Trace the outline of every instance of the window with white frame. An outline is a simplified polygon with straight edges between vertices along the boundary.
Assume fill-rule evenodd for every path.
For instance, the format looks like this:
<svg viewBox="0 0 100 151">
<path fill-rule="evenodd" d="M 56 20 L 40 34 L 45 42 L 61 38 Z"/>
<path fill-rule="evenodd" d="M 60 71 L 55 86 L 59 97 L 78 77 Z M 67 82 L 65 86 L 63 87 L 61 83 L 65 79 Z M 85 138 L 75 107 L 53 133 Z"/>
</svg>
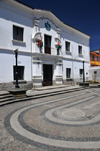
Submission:
<svg viewBox="0 0 100 151">
<path fill-rule="evenodd" d="M 23 41 L 23 33 L 24 29 L 20 27 L 13 25 L 13 38 L 14 40 Z"/>
<path fill-rule="evenodd" d="M 66 68 L 66 78 L 71 78 L 71 68 Z"/>
<path fill-rule="evenodd" d="M 78 51 L 79 55 L 82 55 L 82 46 L 78 46 Z"/>
<path fill-rule="evenodd" d="M 65 42 L 66 51 L 70 52 L 70 42 L 65 41 L 67 42 Z"/>
<path fill-rule="evenodd" d="M 80 78 L 81 77 L 83 77 L 83 69 L 79 69 Z"/>
</svg>

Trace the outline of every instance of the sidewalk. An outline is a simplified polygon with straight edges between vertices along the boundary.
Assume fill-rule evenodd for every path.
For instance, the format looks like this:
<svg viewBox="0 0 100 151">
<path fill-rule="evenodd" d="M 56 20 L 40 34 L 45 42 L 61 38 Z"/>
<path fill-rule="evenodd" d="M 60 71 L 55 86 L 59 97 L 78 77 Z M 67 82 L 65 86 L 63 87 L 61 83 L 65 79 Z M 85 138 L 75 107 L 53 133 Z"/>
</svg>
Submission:
<svg viewBox="0 0 100 151">
<path fill-rule="evenodd" d="M 60 86 L 47 86 L 35 89 L 36 90 L 31 89 L 33 90 L 28 90 L 26 93 L 27 96 L 42 95 L 43 93 L 43 95 L 52 93 L 56 93 L 64 91 L 68 91 L 77 89 L 82 88 L 84 87 L 80 86 L 77 85 L 75 86 L 62 85 Z"/>
<path fill-rule="evenodd" d="M 14 97 L 11 93 L 10 95 L 10 92 L 6 91 L 0 91 L 0 106 L 2 106 L 6 104 L 9 104 L 17 102 L 26 101 L 34 99 L 38 99 L 40 98 L 47 97 L 55 95 L 58 95 L 66 93 L 70 93 L 76 91 L 78 91 L 90 88 L 100 88 L 100 86 L 96 85 L 91 85 L 87 87 L 83 86 L 76 85 L 76 86 L 61 85 L 59 86 L 47 86 L 35 89 L 34 91 L 34 89 L 28 90 L 26 92 L 26 97 L 21 97 L 21 96 L 16 99 Z"/>
<path fill-rule="evenodd" d="M 64 85 L 59 85 L 57 86 L 48 86 L 36 88 L 34 90 L 34 88 L 30 90 L 28 90 L 27 89 L 26 94 L 28 97 L 32 96 L 44 94 L 44 95 L 50 93 L 58 92 L 65 91 L 71 91 L 72 90 L 84 88 L 84 86 L 74 85 L 76 86 Z M 100 86 L 97 85 L 99 84 L 89 84 L 89 87 L 87 88 L 100 88 Z M 5 95 L 10 94 L 8 91 L 0 91 L 0 95 Z"/>
<path fill-rule="evenodd" d="M 10 93 L 7 91 L 0 91 L 0 95 L 5 95 Z"/>
</svg>

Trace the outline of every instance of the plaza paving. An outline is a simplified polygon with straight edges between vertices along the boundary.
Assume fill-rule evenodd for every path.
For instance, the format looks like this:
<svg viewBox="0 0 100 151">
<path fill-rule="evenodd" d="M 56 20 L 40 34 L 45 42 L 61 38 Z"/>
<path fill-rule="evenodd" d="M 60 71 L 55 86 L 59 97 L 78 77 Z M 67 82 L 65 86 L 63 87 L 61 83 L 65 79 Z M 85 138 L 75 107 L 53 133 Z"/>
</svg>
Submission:
<svg viewBox="0 0 100 151">
<path fill-rule="evenodd" d="M 39 99 L 35 99 L 30 101 L 21 102 L 0 107 L 0 151 L 57 151 L 91 151 L 100 150 L 100 88 L 96 88 L 94 89 L 89 89 L 68 93 L 52 96 L 47 97 Z"/>
</svg>

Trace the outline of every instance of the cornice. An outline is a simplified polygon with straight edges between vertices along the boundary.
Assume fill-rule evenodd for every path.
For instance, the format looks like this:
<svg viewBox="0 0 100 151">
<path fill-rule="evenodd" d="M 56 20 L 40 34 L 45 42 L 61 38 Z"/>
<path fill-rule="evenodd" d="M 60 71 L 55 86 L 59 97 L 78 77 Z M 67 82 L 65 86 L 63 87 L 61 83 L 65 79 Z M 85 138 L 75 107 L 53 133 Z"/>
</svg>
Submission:
<svg viewBox="0 0 100 151">
<path fill-rule="evenodd" d="M 11 2 L 19 7 L 23 9 L 24 7 L 25 9 L 24 10 L 28 9 L 26 10 L 33 12 L 34 16 L 35 14 L 39 14 L 43 16 L 46 15 L 44 16 L 48 16 L 47 19 L 48 17 L 53 18 L 54 21 L 55 19 L 55 23 L 56 21 L 58 25 L 66 29 L 66 28 L 75 32 L 77 32 L 77 34 L 78 34 L 84 37 L 84 36 L 88 38 L 92 37 L 83 32 L 67 24 L 62 21 L 53 13 L 49 11 L 45 10 L 33 9 L 35 8 L 30 7 L 25 4 L 15 0 L 11 1 L 13 0 L 6 0 L 7 3 L 7 1 Z M 57 27 L 58 27 L 54 22 L 50 19 L 51 22 Z"/>
<path fill-rule="evenodd" d="M 58 27 L 52 20 L 47 17 L 42 16 L 42 17 L 39 18 L 35 17 L 34 16 L 34 20 L 41 20 L 46 19 L 50 21 L 57 29 Z"/>
</svg>

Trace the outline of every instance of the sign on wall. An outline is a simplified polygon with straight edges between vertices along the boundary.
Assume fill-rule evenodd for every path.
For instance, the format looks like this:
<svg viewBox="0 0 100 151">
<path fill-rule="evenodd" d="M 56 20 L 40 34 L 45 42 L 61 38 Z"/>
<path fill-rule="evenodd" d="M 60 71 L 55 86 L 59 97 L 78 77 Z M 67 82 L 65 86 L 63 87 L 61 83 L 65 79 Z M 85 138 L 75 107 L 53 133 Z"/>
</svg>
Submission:
<svg viewBox="0 0 100 151">
<path fill-rule="evenodd" d="M 47 24 L 46 22 L 45 25 L 46 30 L 50 31 L 51 30 L 51 26 L 47 20 Z"/>
</svg>

